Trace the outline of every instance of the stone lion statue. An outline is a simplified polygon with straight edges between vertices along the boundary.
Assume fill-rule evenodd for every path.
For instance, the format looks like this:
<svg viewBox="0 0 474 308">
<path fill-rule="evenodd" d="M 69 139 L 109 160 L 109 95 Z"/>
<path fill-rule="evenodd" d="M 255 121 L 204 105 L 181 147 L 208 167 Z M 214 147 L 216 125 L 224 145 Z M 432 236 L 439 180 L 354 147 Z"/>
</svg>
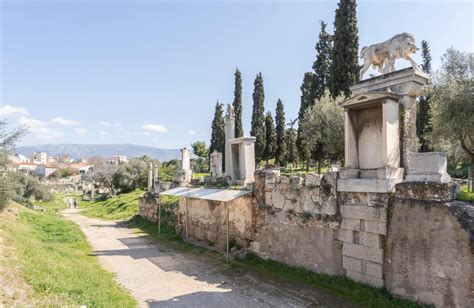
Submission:
<svg viewBox="0 0 474 308">
<path fill-rule="evenodd" d="M 418 50 L 415 43 L 415 39 L 413 35 L 408 33 L 401 33 L 394 36 L 388 40 L 383 42 L 363 47 L 360 54 L 360 58 L 362 58 L 364 63 L 362 68 L 360 71 L 360 79 L 362 79 L 364 75 L 371 65 L 381 73 L 386 73 L 393 72 L 395 69 L 394 65 L 396 59 L 402 58 L 411 62 L 413 68 L 418 68 L 418 64 L 409 56 Z"/>
</svg>

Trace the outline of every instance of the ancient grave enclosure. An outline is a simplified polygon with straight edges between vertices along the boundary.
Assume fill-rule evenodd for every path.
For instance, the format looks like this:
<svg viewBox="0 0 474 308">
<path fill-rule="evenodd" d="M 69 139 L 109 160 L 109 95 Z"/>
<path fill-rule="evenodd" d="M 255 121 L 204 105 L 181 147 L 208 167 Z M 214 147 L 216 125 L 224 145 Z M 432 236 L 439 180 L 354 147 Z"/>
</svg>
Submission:
<svg viewBox="0 0 474 308">
<path fill-rule="evenodd" d="M 213 180 L 222 179 L 232 185 L 238 184 L 246 186 L 248 190 L 233 190 L 189 187 L 189 177 L 180 176 L 176 185 L 183 186 L 159 193 L 180 197 L 176 228 L 184 238 L 211 242 L 224 251 L 229 248 L 229 242 L 254 252 L 262 257 L 332 275 L 344 275 L 354 280 L 376 287 L 384 287 L 392 294 L 441 307 L 449 306 L 474 307 L 474 205 L 454 200 L 455 187 L 446 171 L 446 155 L 442 153 L 416 153 L 416 100 L 429 77 L 414 67 L 396 71 L 384 71 L 382 75 L 361 81 L 352 88 L 352 97 L 340 104 L 345 113 L 345 166 L 339 171 L 322 175 L 308 174 L 304 177 L 280 175 L 279 169 L 271 168 L 255 171 L 254 137 L 234 138 L 233 109 L 229 107 L 226 116 L 226 141 L 225 174 L 221 175 L 222 156 L 218 153 L 212 153 L 211 166 Z M 151 198 L 141 200 L 140 213 L 144 218 L 156 220 L 160 196 L 156 194 Z M 183 152 L 183 168 L 189 165 L 189 155 Z M 190 174 L 184 168 L 179 174 Z"/>
</svg>

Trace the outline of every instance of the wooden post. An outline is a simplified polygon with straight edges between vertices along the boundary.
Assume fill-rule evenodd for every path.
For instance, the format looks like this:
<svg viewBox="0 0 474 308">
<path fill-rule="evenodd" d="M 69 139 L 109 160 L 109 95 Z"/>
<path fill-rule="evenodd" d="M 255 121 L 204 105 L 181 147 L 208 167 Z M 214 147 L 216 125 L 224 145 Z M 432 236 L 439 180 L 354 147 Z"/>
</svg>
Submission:
<svg viewBox="0 0 474 308">
<path fill-rule="evenodd" d="M 160 199 L 159 206 L 159 210 L 158 225 L 158 233 L 161 234 L 161 201 Z"/>
<path fill-rule="evenodd" d="M 185 217 L 186 215 L 185 220 L 185 240 L 187 240 L 188 236 L 188 198 L 185 197 Z"/>
<path fill-rule="evenodd" d="M 227 263 L 229 260 L 229 202 L 226 202 L 227 221 L 226 230 L 226 243 L 227 241 L 226 250 L 226 255 Z"/>
<path fill-rule="evenodd" d="M 468 188 L 468 192 L 471 192 L 473 187 L 472 182 L 472 175 L 471 177 L 472 170 L 472 166 L 469 166 L 468 169 L 468 179 L 467 184 Z"/>
</svg>

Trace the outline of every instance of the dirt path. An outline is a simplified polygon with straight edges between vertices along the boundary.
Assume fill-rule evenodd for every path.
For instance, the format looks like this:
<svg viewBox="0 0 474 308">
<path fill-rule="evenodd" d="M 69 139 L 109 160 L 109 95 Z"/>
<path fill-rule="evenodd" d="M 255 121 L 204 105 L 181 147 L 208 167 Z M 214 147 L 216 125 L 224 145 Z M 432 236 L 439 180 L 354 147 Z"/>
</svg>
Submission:
<svg viewBox="0 0 474 308">
<path fill-rule="evenodd" d="M 137 299 L 142 307 L 262 307 L 352 307 L 357 306 L 332 294 L 302 285 L 287 284 L 264 277 L 259 277 L 254 274 L 229 269 L 222 260 L 215 260 L 205 255 L 177 252 L 153 242 L 135 229 L 131 229 L 119 223 L 90 218 L 80 215 L 77 210 L 65 210 L 64 216 L 78 224 L 86 235 L 96 255 L 106 270 L 116 273 L 118 282 L 130 290 Z"/>
</svg>

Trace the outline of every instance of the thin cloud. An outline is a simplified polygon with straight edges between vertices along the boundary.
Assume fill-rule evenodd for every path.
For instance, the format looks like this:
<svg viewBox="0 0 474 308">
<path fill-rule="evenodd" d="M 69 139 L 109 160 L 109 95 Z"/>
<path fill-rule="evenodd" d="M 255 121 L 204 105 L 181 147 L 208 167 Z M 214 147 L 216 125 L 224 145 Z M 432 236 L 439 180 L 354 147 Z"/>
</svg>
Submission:
<svg viewBox="0 0 474 308">
<path fill-rule="evenodd" d="M 189 134 L 194 135 L 196 134 L 196 131 L 192 130 L 189 130 Z"/>
<path fill-rule="evenodd" d="M 99 122 L 100 125 L 108 127 L 117 127 L 121 125 L 119 122 L 112 123 L 110 122 L 100 121 L 102 122 Z"/>
<path fill-rule="evenodd" d="M 108 132 L 101 130 L 100 132 L 99 130 L 99 134 L 102 136 L 104 136 L 108 135 Z"/>
<path fill-rule="evenodd" d="M 161 133 L 165 133 L 169 130 L 163 125 L 159 124 L 146 124 L 141 127 L 145 130 L 153 132 Z"/>
<path fill-rule="evenodd" d="M 74 120 L 68 119 L 66 119 L 60 116 L 53 119 L 52 122 L 62 125 L 66 126 L 70 126 L 79 125 L 80 123 L 80 122 Z"/>
<path fill-rule="evenodd" d="M 15 116 L 28 116 L 29 114 L 28 110 L 26 108 L 22 107 L 17 107 L 7 104 L 7 105 L 0 107 L 0 117 Z"/>
<path fill-rule="evenodd" d="M 77 135 L 82 136 L 86 135 L 88 133 L 88 129 L 84 128 L 77 128 L 75 129 L 74 130 L 74 131 Z"/>
<path fill-rule="evenodd" d="M 64 133 L 50 128 L 46 122 L 39 120 L 31 118 L 25 116 L 21 116 L 19 120 L 20 125 L 22 125 L 29 129 L 30 132 L 34 135 L 41 139 L 45 139 L 50 140 L 55 139 L 59 137 L 64 135 Z"/>
</svg>

